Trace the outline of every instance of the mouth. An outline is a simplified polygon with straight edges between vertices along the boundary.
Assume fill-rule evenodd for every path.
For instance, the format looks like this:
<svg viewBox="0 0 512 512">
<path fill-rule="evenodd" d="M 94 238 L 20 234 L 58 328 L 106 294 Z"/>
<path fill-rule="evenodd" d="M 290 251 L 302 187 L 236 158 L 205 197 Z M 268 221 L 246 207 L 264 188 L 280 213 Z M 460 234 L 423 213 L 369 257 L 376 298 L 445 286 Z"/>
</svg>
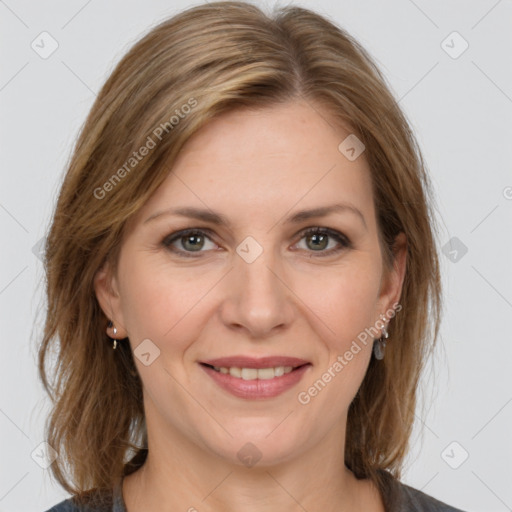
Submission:
<svg viewBox="0 0 512 512">
<path fill-rule="evenodd" d="M 282 377 L 282 376 L 305 366 L 310 365 L 310 363 L 306 363 L 298 366 L 281 366 L 260 368 L 238 367 L 213 366 L 205 363 L 201 363 L 202 365 L 210 368 L 219 373 L 247 381 L 252 380 L 269 380 L 278 377 Z"/>
<path fill-rule="evenodd" d="M 308 361 L 296 358 L 284 357 L 250 358 L 242 356 L 218 359 L 200 362 L 200 365 L 204 370 L 222 389 L 239 398 L 252 399 L 258 399 L 274 397 L 290 389 L 300 381 L 305 373 L 312 364 Z"/>
</svg>

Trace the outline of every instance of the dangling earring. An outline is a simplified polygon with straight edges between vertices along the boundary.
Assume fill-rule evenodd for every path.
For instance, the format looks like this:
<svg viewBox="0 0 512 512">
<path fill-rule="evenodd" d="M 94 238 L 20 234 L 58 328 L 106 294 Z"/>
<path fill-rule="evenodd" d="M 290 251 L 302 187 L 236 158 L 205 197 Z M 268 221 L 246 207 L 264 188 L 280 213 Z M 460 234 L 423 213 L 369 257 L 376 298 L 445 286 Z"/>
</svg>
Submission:
<svg viewBox="0 0 512 512">
<path fill-rule="evenodd" d="M 384 357 L 384 353 L 387 341 L 386 341 L 389 336 L 385 324 L 382 328 L 382 334 L 381 338 L 374 340 L 373 348 L 373 352 L 374 356 L 377 360 L 382 360 Z"/>
<path fill-rule="evenodd" d="M 117 328 L 114 326 L 112 321 L 109 321 L 108 323 L 108 327 L 111 328 L 113 327 L 113 337 L 114 335 L 113 344 L 113 349 L 115 350 L 117 346 L 117 339 L 115 339 L 115 337 L 117 334 Z"/>
</svg>

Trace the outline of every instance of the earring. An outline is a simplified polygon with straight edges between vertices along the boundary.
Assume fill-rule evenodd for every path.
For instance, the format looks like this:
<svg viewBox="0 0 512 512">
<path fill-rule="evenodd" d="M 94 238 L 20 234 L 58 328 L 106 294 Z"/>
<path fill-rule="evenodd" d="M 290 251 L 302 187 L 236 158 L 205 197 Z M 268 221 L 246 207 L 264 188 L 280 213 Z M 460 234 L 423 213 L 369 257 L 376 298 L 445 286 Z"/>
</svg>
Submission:
<svg viewBox="0 0 512 512">
<path fill-rule="evenodd" d="M 109 321 L 108 323 L 108 327 L 111 328 L 113 327 L 113 349 L 115 350 L 117 346 L 117 339 L 115 339 L 115 337 L 117 334 L 117 328 L 114 326 L 112 321 Z"/>
<path fill-rule="evenodd" d="M 374 356 L 377 360 L 382 360 L 384 357 L 384 353 L 387 341 L 386 341 L 389 336 L 385 325 L 382 328 L 382 334 L 381 338 L 374 340 L 373 348 L 373 352 Z"/>
</svg>

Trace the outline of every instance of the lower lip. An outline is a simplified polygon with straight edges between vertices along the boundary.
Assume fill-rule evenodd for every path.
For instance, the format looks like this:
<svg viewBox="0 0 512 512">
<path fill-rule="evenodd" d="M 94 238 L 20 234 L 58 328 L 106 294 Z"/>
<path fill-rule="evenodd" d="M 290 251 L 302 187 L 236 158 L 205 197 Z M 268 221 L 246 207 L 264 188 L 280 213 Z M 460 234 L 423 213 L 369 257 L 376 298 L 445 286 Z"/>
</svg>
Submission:
<svg viewBox="0 0 512 512">
<path fill-rule="evenodd" d="M 220 387 L 237 397 L 249 399 L 257 399 L 274 397 L 288 390 L 297 384 L 311 365 L 307 364 L 279 377 L 263 380 L 258 379 L 246 380 L 234 377 L 229 374 L 224 374 L 213 369 L 213 368 L 200 364 L 203 369 Z"/>
</svg>

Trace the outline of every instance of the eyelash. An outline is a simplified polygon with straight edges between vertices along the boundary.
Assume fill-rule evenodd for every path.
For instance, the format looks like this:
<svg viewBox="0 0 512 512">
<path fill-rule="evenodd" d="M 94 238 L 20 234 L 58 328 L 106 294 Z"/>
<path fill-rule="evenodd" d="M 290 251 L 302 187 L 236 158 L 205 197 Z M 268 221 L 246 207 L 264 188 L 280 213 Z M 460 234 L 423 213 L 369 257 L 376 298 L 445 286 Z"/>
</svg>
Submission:
<svg viewBox="0 0 512 512">
<path fill-rule="evenodd" d="M 199 258 L 201 253 L 206 251 L 197 251 L 197 256 L 191 251 L 186 251 L 172 247 L 172 243 L 176 241 L 191 235 L 201 235 L 211 240 L 212 231 L 206 228 L 192 228 L 179 231 L 166 236 L 161 243 L 168 249 L 181 257 L 190 258 Z M 335 230 L 329 228 L 313 227 L 301 231 L 298 235 L 300 240 L 309 235 L 319 234 L 320 235 L 326 235 L 336 240 L 342 246 L 326 251 L 320 251 L 314 256 L 323 257 L 330 256 L 338 253 L 344 249 L 348 249 L 352 248 L 352 242 L 344 235 Z M 317 251 L 309 251 L 314 253 Z"/>
</svg>

